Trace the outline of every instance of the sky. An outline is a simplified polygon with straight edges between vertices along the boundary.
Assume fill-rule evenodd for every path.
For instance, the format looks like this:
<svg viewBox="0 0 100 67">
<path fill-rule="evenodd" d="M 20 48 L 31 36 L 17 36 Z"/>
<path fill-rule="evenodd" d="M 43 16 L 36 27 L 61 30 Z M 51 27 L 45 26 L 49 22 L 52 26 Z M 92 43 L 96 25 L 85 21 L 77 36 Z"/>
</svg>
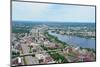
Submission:
<svg viewBox="0 0 100 67">
<path fill-rule="evenodd" d="M 95 21 L 95 7 L 91 6 L 93 7 L 89 6 L 85 6 L 73 5 L 69 5 L 53 4 L 41 3 L 37 3 L 21 2 L 12 2 L 12 20 L 15 21 L 31 21 L 46 22 L 80 22 L 78 23 L 85 22 L 94 23 Z"/>
</svg>

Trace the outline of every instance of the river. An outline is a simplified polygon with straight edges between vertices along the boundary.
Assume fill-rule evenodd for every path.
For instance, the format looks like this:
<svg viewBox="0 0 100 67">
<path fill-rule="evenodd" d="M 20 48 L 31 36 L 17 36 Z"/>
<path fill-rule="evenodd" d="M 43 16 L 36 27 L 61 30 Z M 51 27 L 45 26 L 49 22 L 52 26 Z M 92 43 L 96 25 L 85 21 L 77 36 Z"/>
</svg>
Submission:
<svg viewBox="0 0 100 67">
<path fill-rule="evenodd" d="M 69 35 L 71 36 L 58 34 L 50 31 L 48 31 L 49 34 L 55 36 L 61 41 L 75 46 L 79 46 L 85 48 L 91 48 L 95 49 L 95 43 L 96 45 L 95 40 L 96 39 L 89 39 L 75 36 L 73 36 Z"/>
</svg>

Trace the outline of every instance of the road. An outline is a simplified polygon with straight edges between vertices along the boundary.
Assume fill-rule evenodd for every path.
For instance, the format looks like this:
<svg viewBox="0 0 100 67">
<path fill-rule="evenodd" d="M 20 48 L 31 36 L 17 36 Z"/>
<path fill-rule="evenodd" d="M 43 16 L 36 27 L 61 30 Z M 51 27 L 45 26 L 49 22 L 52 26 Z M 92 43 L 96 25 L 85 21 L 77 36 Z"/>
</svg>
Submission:
<svg viewBox="0 0 100 67">
<path fill-rule="evenodd" d="M 27 65 L 30 64 L 38 64 L 39 63 L 37 59 L 31 56 L 25 56 L 25 60 Z M 22 49 L 23 53 L 24 54 L 28 54 L 29 52 L 29 50 L 27 44 L 21 44 Z"/>
<path fill-rule="evenodd" d="M 35 53 L 26 53 L 24 54 L 20 54 L 20 57 L 27 56 L 31 56 L 37 54 Z M 62 49 L 57 49 L 53 50 L 49 50 L 47 51 L 43 50 L 42 52 L 46 52 L 44 53 L 55 51 L 62 51 Z"/>
</svg>

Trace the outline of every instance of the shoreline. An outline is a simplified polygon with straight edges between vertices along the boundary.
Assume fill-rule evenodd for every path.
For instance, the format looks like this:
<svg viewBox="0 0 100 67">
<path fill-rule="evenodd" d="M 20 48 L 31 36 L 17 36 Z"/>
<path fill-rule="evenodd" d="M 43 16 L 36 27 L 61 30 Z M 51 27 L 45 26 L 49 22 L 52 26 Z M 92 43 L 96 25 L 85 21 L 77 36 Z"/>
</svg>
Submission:
<svg viewBox="0 0 100 67">
<path fill-rule="evenodd" d="M 58 42 L 60 42 L 63 46 L 67 47 L 65 46 L 71 46 L 76 47 L 73 45 L 71 45 L 67 43 L 63 42 L 60 40 L 55 36 L 51 35 L 47 32 L 46 33 L 46 34 L 53 38 Z M 95 52 L 95 49 L 91 48 L 84 48 L 80 46 L 77 46 L 81 48 L 79 49 L 86 49 L 86 50 Z"/>
</svg>

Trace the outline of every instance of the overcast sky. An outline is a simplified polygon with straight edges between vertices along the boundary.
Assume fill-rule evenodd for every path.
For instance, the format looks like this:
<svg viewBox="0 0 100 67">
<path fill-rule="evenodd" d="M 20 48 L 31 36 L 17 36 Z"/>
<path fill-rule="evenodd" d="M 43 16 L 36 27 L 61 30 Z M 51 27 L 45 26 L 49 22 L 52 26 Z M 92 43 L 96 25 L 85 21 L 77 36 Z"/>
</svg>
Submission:
<svg viewBox="0 0 100 67">
<path fill-rule="evenodd" d="M 17 21 L 32 21 L 47 22 L 45 21 L 54 22 L 59 22 L 57 21 L 62 22 L 81 22 L 79 23 L 83 22 L 87 22 L 91 23 L 95 22 L 95 7 L 85 6 L 68 5 L 52 4 L 41 3 L 37 3 L 21 2 L 13 2 L 12 5 L 12 20 Z"/>
</svg>

